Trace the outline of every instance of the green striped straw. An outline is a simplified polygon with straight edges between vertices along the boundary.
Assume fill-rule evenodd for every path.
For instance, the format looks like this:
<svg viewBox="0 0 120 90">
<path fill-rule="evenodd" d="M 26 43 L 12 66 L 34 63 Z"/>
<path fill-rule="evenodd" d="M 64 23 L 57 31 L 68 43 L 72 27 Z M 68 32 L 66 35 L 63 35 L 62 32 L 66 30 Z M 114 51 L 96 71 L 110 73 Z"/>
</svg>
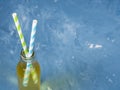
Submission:
<svg viewBox="0 0 120 90">
<path fill-rule="evenodd" d="M 28 51 L 26 43 L 24 39 L 24 36 L 23 36 L 20 24 L 18 20 L 17 14 L 15 13 L 12 14 L 17 30 L 21 41 L 21 43 L 26 57 L 28 57 Z M 24 86 L 27 86 L 29 79 L 30 72 L 30 68 L 29 66 L 28 68 L 29 64 L 28 62 L 27 64 L 24 76 L 23 83 Z"/>
<path fill-rule="evenodd" d="M 20 24 L 18 20 L 17 14 L 15 13 L 12 14 L 17 30 L 21 41 L 21 42 L 24 52 L 27 58 L 28 51 L 26 43 L 24 39 L 24 36 L 23 36 Z"/>
</svg>

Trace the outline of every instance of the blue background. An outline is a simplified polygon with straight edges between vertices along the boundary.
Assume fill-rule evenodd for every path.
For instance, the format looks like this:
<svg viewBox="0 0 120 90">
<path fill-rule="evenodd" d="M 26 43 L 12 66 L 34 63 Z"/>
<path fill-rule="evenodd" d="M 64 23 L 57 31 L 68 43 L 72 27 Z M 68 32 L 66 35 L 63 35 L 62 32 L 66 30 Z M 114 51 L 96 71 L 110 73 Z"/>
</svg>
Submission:
<svg viewBox="0 0 120 90">
<path fill-rule="evenodd" d="M 41 86 L 41 90 L 120 90 L 120 0 L 0 0 L 0 90 L 18 90 L 18 87 L 16 73 L 16 66 L 19 60 L 20 54 L 21 49 L 22 49 L 18 34 L 12 17 L 12 13 L 15 12 L 18 14 L 19 19 L 25 39 L 28 46 L 29 42 L 31 29 L 32 20 L 37 18 L 38 22 L 35 44 L 35 49 L 36 57 L 41 66 L 42 73 L 41 82 L 42 82 Z"/>
</svg>

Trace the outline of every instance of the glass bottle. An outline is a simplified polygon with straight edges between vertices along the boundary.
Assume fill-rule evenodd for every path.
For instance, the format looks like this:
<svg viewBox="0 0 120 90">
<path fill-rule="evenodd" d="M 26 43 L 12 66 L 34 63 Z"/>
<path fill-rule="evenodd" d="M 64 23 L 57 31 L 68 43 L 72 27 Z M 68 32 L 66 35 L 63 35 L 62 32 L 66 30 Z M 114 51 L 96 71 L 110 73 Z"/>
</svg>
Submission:
<svg viewBox="0 0 120 90">
<path fill-rule="evenodd" d="M 20 56 L 20 60 L 17 65 L 17 69 L 16 67 L 17 71 L 17 75 L 18 81 L 19 90 L 40 90 L 40 72 L 41 74 L 40 70 L 40 66 L 38 62 L 37 62 L 35 58 L 34 51 L 31 57 L 27 58 L 25 56 L 24 52 L 22 51 Z M 27 62 L 31 62 L 33 67 L 34 68 L 38 78 L 38 82 L 36 83 L 35 84 L 32 78 L 32 74 L 30 74 L 28 84 L 25 88 L 25 86 L 23 84 L 24 73 L 26 68 Z"/>
</svg>

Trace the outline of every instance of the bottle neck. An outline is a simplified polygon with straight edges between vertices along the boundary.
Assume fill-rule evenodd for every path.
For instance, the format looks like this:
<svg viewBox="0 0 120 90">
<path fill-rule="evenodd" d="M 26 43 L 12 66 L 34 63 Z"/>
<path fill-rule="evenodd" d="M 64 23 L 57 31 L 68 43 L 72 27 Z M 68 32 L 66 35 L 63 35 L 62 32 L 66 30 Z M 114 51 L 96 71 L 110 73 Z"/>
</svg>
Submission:
<svg viewBox="0 0 120 90">
<path fill-rule="evenodd" d="M 22 50 L 21 52 L 20 59 L 25 62 L 28 63 L 32 62 L 35 58 L 34 51 L 32 55 L 33 56 L 27 57 L 26 58 L 24 51 Z"/>
</svg>

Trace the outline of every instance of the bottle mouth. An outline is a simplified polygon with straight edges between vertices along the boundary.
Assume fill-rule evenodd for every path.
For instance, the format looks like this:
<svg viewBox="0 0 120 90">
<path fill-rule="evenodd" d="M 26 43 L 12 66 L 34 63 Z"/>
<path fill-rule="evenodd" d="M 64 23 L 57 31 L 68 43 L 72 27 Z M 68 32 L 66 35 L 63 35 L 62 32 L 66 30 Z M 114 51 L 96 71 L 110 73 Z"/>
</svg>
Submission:
<svg viewBox="0 0 120 90">
<path fill-rule="evenodd" d="M 23 50 L 21 50 L 21 59 L 26 62 L 31 62 L 34 58 L 34 50 L 31 56 L 30 57 L 26 57 L 26 56 Z"/>
</svg>

